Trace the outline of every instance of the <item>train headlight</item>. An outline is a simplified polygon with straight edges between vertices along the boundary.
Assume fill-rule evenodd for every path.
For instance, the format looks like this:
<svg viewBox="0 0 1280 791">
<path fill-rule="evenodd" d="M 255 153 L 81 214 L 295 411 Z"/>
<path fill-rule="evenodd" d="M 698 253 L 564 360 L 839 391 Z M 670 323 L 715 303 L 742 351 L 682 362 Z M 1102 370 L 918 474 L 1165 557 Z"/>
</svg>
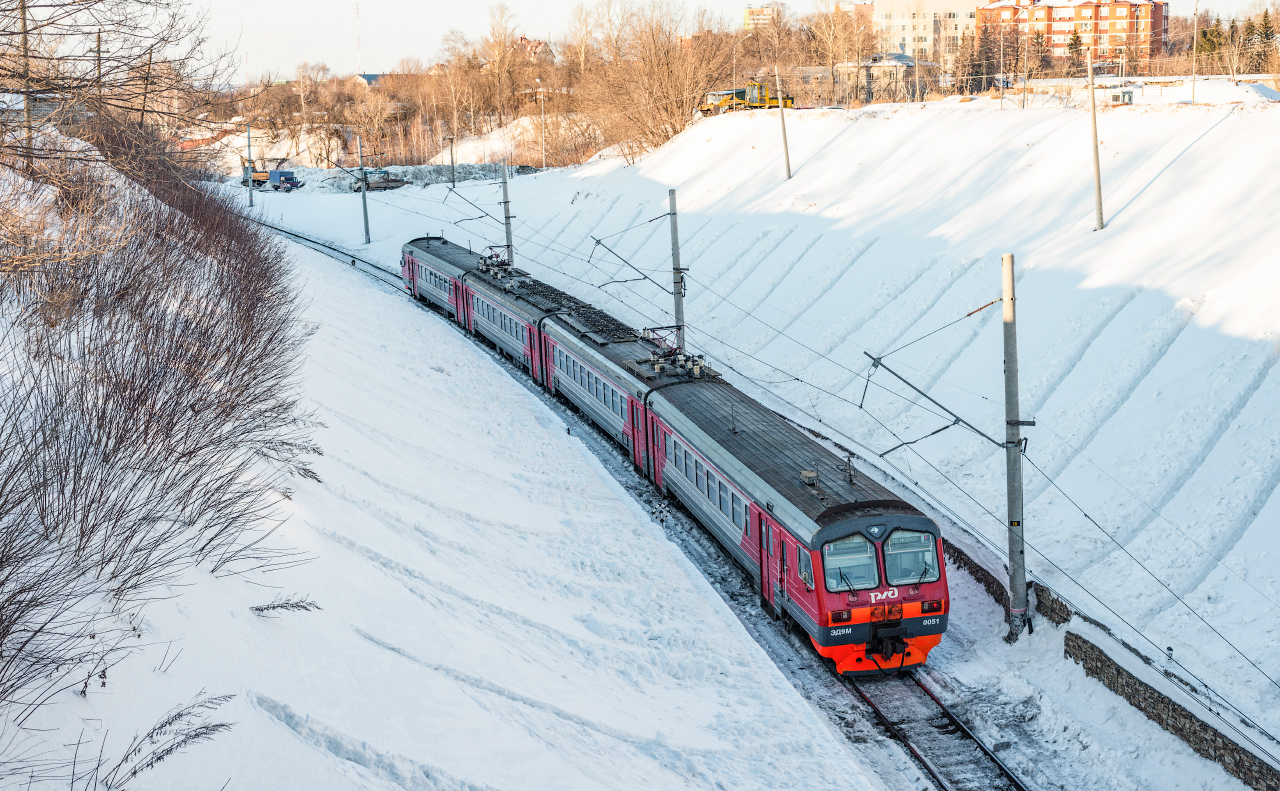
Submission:
<svg viewBox="0 0 1280 791">
<path fill-rule="evenodd" d="M 885 607 L 881 605 L 878 605 L 871 608 L 871 621 L 875 622 L 885 621 Z"/>
<path fill-rule="evenodd" d="M 847 610 L 833 611 L 832 610 L 830 618 L 832 624 L 847 622 L 851 620 L 851 611 L 846 609 Z"/>
<path fill-rule="evenodd" d="M 902 620 L 902 604 L 892 604 L 888 606 L 887 615 L 887 620 Z"/>
<path fill-rule="evenodd" d="M 942 611 L 942 601 L 939 600 L 923 601 L 921 607 L 921 613 L 924 614 L 933 613 Z"/>
</svg>

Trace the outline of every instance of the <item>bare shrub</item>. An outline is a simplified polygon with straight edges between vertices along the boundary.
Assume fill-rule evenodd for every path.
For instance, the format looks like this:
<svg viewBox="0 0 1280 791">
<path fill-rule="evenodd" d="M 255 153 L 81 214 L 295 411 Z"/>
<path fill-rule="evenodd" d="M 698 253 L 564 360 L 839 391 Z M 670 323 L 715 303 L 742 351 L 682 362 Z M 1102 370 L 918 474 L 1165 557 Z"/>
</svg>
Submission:
<svg viewBox="0 0 1280 791">
<path fill-rule="evenodd" d="M 317 611 L 322 609 L 317 603 L 304 596 L 291 596 L 287 597 L 276 597 L 271 603 L 250 607 L 251 611 L 258 615 L 269 617 L 267 613 L 292 611 L 299 612 Z"/>
<path fill-rule="evenodd" d="M 99 136 L 99 149 L 146 182 L 140 185 L 101 165 L 69 162 L 10 192 L 34 219 L 0 232 L 0 260 L 19 261 L 0 272 L 0 703 L 0 716 L 18 723 L 59 690 L 78 685 L 85 668 L 104 666 L 133 632 L 129 619 L 154 587 L 198 563 L 217 571 L 270 556 L 260 541 L 275 525 L 274 504 L 288 493 L 283 483 L 292 475 L 315 477 L 303 458 L 319 451 L 310 440 L 311 420 L 300 408 L 297 375 L 309 329 L 301 320 L 297 291 L 279 241 L 249 223 L 218 198 L 190 188 L 181 167 L 136 144 L 142 137 L 125 127 Z"/>
</svg>

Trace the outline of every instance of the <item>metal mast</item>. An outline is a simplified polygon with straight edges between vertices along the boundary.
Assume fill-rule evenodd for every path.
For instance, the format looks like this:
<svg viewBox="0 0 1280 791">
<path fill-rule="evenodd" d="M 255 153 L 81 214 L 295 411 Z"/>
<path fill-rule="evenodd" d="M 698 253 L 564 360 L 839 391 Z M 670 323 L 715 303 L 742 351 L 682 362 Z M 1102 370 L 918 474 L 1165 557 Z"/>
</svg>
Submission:
<svg viewBox="0 0 1280 791">
<path fill-rule="evenodd" d="M 684 275 L 685 269 L 681 268 L 677 219 L 676 190 L 670 188 L 669 193 L 670 213 L 669 211 L 672 249 L 673 291 L 677 349 L 685 349 L 685 325 L 683 299 L 685 290 Z"/>
<path fill-rule="evenodd" d="M 504 159 L 501 170 L 502 180 L 504 215 L 506 240 L 507 264 L 514 267 L 513 239 L 511 222 L 512 216 L 510 212 L 510 203 L 508 191 L 507 164 Z"/>
</svg>

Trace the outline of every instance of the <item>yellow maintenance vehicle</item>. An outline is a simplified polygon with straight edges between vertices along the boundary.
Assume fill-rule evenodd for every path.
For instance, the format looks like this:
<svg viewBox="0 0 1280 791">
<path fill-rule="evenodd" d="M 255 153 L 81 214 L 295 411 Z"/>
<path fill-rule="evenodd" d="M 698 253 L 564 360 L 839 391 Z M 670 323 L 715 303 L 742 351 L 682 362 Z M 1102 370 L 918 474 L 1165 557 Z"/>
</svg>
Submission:
<svg viewBox="0 0 1280 791">
<path fill-rule="evenodd" d="M 717 115 L 726 112 L 742 110 L 775 108 L 779 106 L 779 98 L 775 95 L 771 95 L 767 84 L 756 82 L 748 82 L 746 88 L 711 92 L 707 94 L 705 102 L 698 108 L 703 116 Z M 781 99 L 781 106 L 787 108 L 794 107 L 794 97 L 784 96 Z"/>
</svg>

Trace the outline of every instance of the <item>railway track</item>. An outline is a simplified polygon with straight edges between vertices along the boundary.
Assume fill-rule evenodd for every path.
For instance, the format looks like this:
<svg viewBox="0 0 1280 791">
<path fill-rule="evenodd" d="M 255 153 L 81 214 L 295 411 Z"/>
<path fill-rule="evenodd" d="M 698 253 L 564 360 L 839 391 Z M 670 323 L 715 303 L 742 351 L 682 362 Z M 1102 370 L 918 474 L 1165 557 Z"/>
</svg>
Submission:
<svg viewBox="0 0 1280 791">
<path fill-rule="evenodd" d="M 913 671 L 897 676 L 867 677 L 856 680 L 846 677 L 841 680 L 870 707 L 884 728 L 906 748 L 943 791 L 1027 791 L 1026 787 L 992 749 L 988 747 L 925 686 Z"/>
<path fill-rule="evenodd" d="M 943 791 L 1031 791 L 983 741 L 924 685 L 914 672 L 856 679 L 834 675 L 808 645 L 801 645 L 783 622 L 774 622 L 760 610 L 752 581 L 692 517 L 664 499 L 633 472 L 613 450 L 612 441 L 583 418 L 545 395 L 543 390 L 517 373 L 507 360 L 494 352 L 495 359 L 564 418 L 592 435 L 588 445 L 614 477 L 659 521 L 669 536 L 718 591 L 755 640 L 788 675 L 802 694 L 825 712 L 852 743 L 859 744 L 872 740 L 864 724 L 851 721 L 852 708 L 858 708 L 890 738 L 900 744 L 923 774 L 920 779 Z M 398 274 L 351 252 L 256 219 L 261 226 L 334 259 L 404 293 Z"/>
</svg>

